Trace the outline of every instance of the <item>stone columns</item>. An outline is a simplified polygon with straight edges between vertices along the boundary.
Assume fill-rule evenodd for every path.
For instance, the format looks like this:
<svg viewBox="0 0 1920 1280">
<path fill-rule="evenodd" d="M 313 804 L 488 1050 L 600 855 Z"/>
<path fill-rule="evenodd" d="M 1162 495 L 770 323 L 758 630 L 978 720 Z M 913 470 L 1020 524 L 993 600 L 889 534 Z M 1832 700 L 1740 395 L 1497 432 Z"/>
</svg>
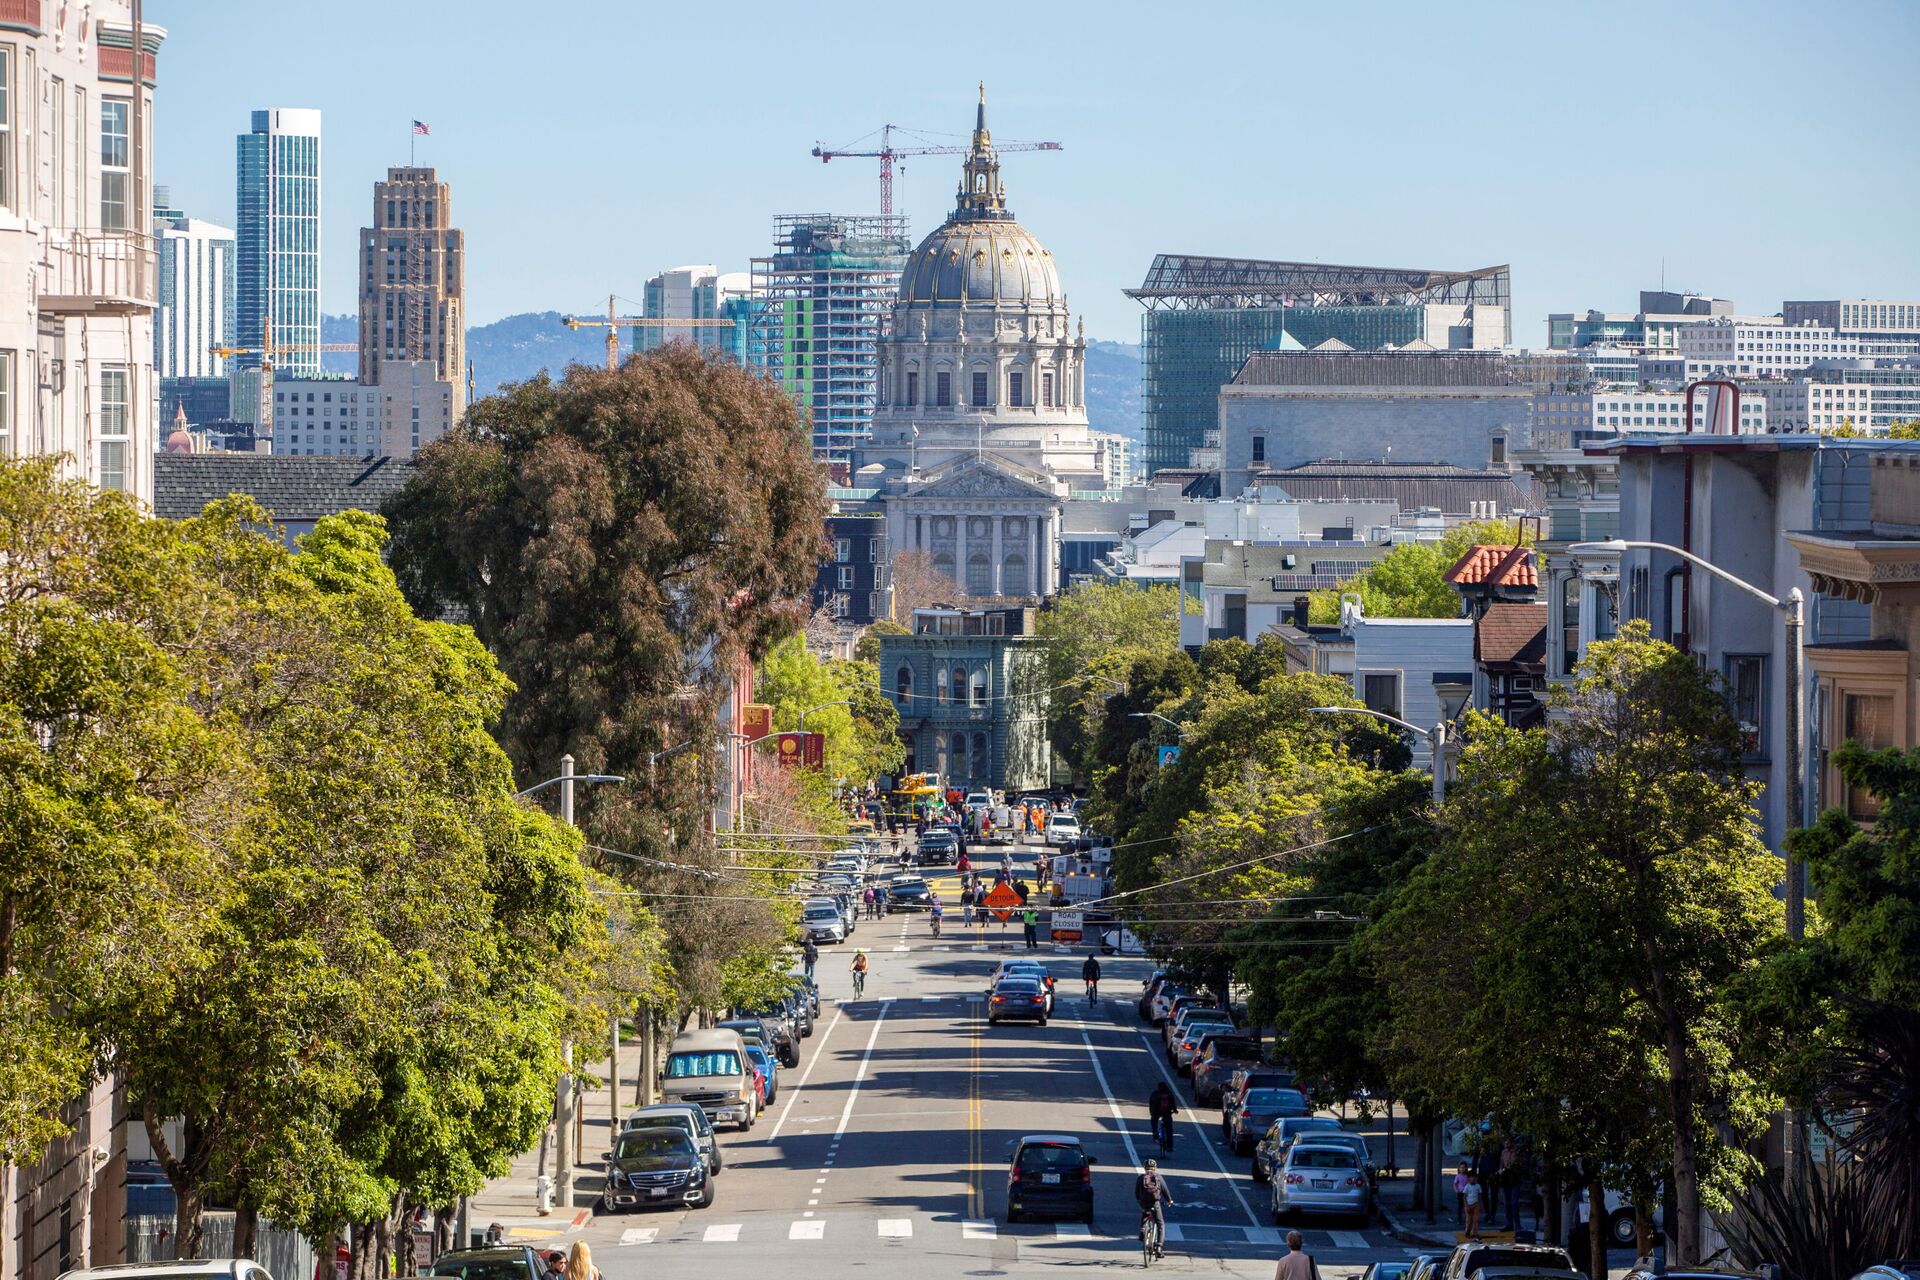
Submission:
<svg viewBox="0 0 1920 1280">
<path fill-rule="evenodd" d="M 991 518 L 991 550 L 990 579 L 993 595 L 997 597 L 1003 595 L 1003 526 L 1005 517 L 996 515 Z"/>
<path fill-rule="evenodd" d="M 968 554 L 967 535 L 968 515 L 963 511 L 956 511 L 953 517 L 955 532 L 955 576 L 960 588 L 960 595 L 964 598 L 968 593 L 967 568 Z"/>
</svg>

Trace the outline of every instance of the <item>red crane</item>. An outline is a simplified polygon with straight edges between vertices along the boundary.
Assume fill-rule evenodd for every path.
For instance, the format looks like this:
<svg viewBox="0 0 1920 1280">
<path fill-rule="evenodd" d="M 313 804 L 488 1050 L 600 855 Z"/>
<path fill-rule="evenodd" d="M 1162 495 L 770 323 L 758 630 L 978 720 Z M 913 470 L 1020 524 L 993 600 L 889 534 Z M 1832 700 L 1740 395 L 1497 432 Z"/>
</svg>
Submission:
<svg viewBox="0 0 1920 1280">
<path fill-rule="evenodd" d="M 899 157 L 925 155 L 965 155 L 971 151 L 971 145 L 925 145 L 895 148 L 891 140 L 891 133 L 897 129 L 909 133 L 917 132 L 887 123 L 880 131 L 882 142 L 878 150 L 860 150 L 815 146 L 810 153 L 825 162 L 835 158 L 878 158 L 880 162 L 881 212 L 883 216 L 891 215 L 893 209 L 892 192 L 895 161 Z M 995 144 L 995 150 L 1013 152 L 1062 150 L 1062 144 L 1054 141 L 1027 142 L 1011 141 Z"/>
</svg>

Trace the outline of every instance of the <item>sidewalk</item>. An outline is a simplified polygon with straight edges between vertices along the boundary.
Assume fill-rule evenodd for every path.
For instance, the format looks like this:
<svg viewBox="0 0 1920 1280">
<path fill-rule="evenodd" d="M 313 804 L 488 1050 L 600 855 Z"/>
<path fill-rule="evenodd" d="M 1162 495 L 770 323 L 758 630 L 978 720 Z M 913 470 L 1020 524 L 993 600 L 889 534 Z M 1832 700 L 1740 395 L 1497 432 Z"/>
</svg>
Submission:
<svg viewBox="0 0 1920 1280">
<path fill-rule="evenodd" d="M 507 1228 L 507 1240 L 541 1247 L 562 1245 L 590 1224 L 604 1184 L 604 1153 L 613 1138 L 613 1103 L 607 1083 L 608 1065 L 604 1060 L 586 1068 L 586 1074 L 601 1082 L 579 1092 L 584 1119 L 577 1130 L 582 1137 L 573 1162 L 573 1208 L 555 1207 L 548 1216 L 539 1215 L 536 1185 L 538 1146 L 513 1158 L 509 1174 L 490 1182 L 470 1199 L 469 1220 L 472 1231 L 482 1232 L 493 1222 Z M 640 1060 L 638 1038 L 622 1040 L 620 1115 L 624 1115 L 637 1105 L 635 1072 Z M 549 1139 L 546 1166 L 553 1174 L 556 1143 Z"/>
</svg>

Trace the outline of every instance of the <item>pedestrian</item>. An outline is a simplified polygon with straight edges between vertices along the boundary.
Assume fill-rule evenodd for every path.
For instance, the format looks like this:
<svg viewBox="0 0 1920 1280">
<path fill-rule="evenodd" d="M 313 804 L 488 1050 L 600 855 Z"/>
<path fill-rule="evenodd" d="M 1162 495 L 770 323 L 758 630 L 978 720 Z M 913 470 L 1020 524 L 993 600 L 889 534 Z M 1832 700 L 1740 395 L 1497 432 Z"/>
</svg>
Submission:
<svg viewBox="0 0 1920 1280">
<path fill-rule="evenodd" d="M 1478 1240 L 1480 1235 L 1483 1189 L 1479 1176 L 1470 1173 L 1463 1194 L 1465 1219 L 1464 1232 L 1469 1241 Z"/>
<path fill-rule="evenodd" d="M 1024 880 L 1019 880 L 1014 883 L 1014 889 L 1019 898 L 1021 905 L 1026 905 L 1031 892 Z"/>
<path fill-rule="evenodd" d="M 1289 1251 L 1277 1261 L 1273 1280 L 1320 1280 L 1316 1262 L 1303 1248 L 1303 1239 L 1299 1230 L 1288 1231 L 1286 1239 Z"/>
<path fill-rule="evenodd" d="M 549 1250 L 542 1257 L 543 1267 L 541 1280 L 564 1280 L 566 1264 L 566 1256 L 558 1250 Z"/>
<path fill-rule="evenodd" d="M 1038 950 L 1037 929 L 1039 916 L 1037 910 L 1030 908 L 1023 913 L 1023 920 L 1025 943 L 1028 950 Z"/>
<path fill-rule="evenodd" d="M 1471 1169 L 1469 1164 L 1463 1162 L 1459 1167 L 1453 1182 L 1457 1203 L 1457 1216 L 1464 1226 L 1466 1214 L 1466 1189 L 1471 1181 Z"/>
<path fill-rule="evenodd" d="M 593 1263 L 590 1248 L 584 1240 L 576 1240 L 569 1250 L 566 1268 L 567 1280 L 601 1280 L 601 1275 Z"/>
<path fill-rule="evenodd" d="M 802 949 L 803 967 L 803 974 L 810 982 L 814 977 L 819 953 L 818 946 L 810 933 L 803 941 Z"/>
<path fill-rule="evenodd" d="M 1497 1216 L 1499 1209 L 1499 1198 L 1504 1197 L 1506 1209 L 1506 1226 L 1508 1230 L 1517 1230 L 1519 1225 L 1519 1154 L 1513 1138 L 1509 1136 L 1504 1141 L 1497 1157 L 1494 1188 L 1498 1194 L 1493 1204 L 1489 1206 L 1493 1216 Z"/>
</svg>

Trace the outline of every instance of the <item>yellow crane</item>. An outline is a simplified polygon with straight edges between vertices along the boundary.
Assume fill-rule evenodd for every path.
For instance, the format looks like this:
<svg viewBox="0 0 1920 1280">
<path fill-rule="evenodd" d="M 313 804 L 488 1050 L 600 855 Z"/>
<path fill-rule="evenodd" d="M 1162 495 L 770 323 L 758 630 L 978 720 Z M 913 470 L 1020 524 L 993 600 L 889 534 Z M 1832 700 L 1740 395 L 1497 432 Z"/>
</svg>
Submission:
<svg viewBox="0 0 1920 1280">
<path fill-rule="evenodd" d="M 271 320 L 266 323 L 263 344 L 258 346 L 229 346 L 215 345 L 208 348 L 211 354 L 225 358 L 256 355 L 261 357 L 255 420 L 256 434 L 261 437 L 270 437 L 272 433 L 272 379 L 275 357 L 296 352 L 358 352 L 359 344 L 327 343 L 292 345 L 277 345 L 272 342 Z"/>
<path fill-rule="evenodd" d="M 618 316 L 616 308 L 616 297 L 610 293 L 606 318 L 587 319 L 576 316 L 563 317 L 562 323 L 571 330 L 586 327 L 606 327 L 607 369 L 611 371 L 617 369 L 619 361 L 619 333 L 622 328 L 710 328 L 732 327 L 735 323 L 732 319 L 690 318 L 651 318 Z"/>
</svg>

